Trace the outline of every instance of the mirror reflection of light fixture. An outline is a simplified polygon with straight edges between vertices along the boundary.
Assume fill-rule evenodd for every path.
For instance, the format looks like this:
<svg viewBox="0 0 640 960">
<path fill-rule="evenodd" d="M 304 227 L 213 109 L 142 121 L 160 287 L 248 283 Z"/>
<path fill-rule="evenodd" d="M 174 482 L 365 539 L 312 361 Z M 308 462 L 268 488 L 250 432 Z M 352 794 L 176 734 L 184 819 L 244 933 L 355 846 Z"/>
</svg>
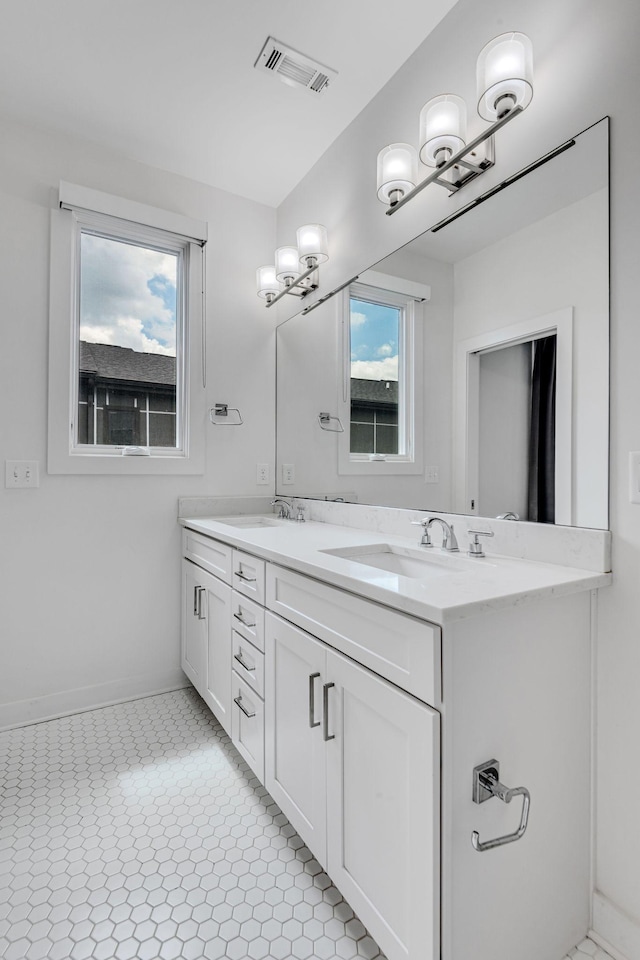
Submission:
<svg viewBox="0 0 640 960">
<path fill-rule="evenodd" d="M 533 97 L 533 57 L 531 40 L 522 33 L 512 32 L 495 37 L 481 50 L 477 63 L 478 113 L 482 118 L 491 122 L 491 126 L 466 144 L 466 105 L 461 98 L 452 94 L 443 94 L 430 99 L 420 112 L 420 143 L 419 156 L 421 163 L 436 170 L 418 182 L 418 162 L 414 148 L 410 144 L 396 143 L 383 148 L 377 156 L 377 195 L 380 200 L 389 205 L 387 215 L 392 214 L 433 181 L 449 189 L 453 193 L 494 165 L 493 134 L 527 107 Z"/>
<path fill-rule="evenodd" d="M 265 265 L 258 268 L 256 275 L 258 297 L 266 299 L 268 308 L 287 293 L 303 297 L 319 286 L 317 267 L 329 259 L 326 227 L 320 224 L 308 224 L 297 229 L 297 247 L 283 246 L 277 249 L 275 255 L 275 265 Z"/>
</svg>

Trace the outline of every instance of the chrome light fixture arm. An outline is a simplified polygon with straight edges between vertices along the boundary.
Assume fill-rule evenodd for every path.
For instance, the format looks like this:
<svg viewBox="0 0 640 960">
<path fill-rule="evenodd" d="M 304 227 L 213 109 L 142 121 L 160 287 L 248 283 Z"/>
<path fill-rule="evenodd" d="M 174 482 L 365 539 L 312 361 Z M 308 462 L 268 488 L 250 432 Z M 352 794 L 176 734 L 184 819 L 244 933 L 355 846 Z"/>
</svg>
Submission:
<svg viewBox="0 0 640 960">
<path fill-rule="evenodd" d="M 475 138 L 451 156 L 435 170 L 395 203 L 386 210 L 386 215 L 390 216 L 399 209 L 431 183 L 437 183 L 456 193 L 459 188 L 482 173 L 493 165 L 493 160 L 486 161 L 476 164 L 468 159 L 468 155 L 488 140 L 500 129 L 516 116 L 523 112 L 524 107 L 516 106 L 497 120 Z M 457 164 L 469 169 L 469 174 L 463 178 L 461 183 L 456 184 L 443 178 L 443 174 Z"/>
<path fill-rule="evenodd" d="M 301 285 L 317 268 L 317 263 L 314 258 L 307 258 L 313 261 L 312 265 L 307 268 L 304 272 L 297 276 L 290 282 L 278 294 L 268 295 L 266 306 L 268 308 L 283 298 L 286 294 L 290 293 L 295 288 Z M 307 290 L 303 291 L 301 295 L 304 296 L 315 288 L 310 286 Z"/>
</svg>

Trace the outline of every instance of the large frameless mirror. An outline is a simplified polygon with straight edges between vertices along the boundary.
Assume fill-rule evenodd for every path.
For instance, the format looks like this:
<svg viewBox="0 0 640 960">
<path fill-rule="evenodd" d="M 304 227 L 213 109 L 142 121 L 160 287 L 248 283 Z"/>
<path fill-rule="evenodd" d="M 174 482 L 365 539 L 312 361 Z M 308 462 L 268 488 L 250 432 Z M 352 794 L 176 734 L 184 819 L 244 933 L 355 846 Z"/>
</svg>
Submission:
<svg viewBox="0 0 640 960">
<path fill-rule="evenodd" d="M 608 527 L 609 277 L 608 242 L 608 119 L 604 119 L 542 158 L 470 208 L 442 222 L 359 275 L 351 286 L 277 327 L 277 490 L 280 495 L 330 499 L 599 528 Z"/>
</svg>

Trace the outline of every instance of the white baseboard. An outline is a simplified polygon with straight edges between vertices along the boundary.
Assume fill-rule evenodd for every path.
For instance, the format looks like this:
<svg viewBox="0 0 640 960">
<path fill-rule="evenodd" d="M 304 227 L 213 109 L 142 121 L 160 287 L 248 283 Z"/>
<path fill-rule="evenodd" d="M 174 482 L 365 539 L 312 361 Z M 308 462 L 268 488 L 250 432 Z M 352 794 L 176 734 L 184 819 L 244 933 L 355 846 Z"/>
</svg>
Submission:
<svg viewBox="0 0 640 960">
<path fill-rule="evenodd" d="M 640 960 L 640 924 L 634 919 L 617 907 L 603 895 L 597 891 L 593 894 L 593 930 L 589 932 L 590 937 L 612 956 L 616 960 Z"/>
<path fill-rule="evenodd" d="M 118 680 L 6 704 L 0 704 L 0 730 L 5 730 L 34 723 L 42 722 L 77 713 L 139 698 L 156 695 L 189 686 L 189 683 L 180 669 L 159 675 L 146 675 Z"/>
</svg>

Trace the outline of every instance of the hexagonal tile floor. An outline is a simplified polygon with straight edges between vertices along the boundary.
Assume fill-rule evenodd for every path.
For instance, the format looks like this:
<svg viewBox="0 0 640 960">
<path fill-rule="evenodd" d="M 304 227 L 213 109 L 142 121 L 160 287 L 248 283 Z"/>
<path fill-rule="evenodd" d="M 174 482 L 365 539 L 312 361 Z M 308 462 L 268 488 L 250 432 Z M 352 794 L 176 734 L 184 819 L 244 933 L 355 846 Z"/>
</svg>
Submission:
<svg viewBox="0 0 640 960">
<path fill-rule="evenodd" d="M 183 960 L 318 958 L 384 958 L 364 928 L 194 691 L 183 690 L 0 733 L 0 778 L 5 787 L 0 805 L 0 955 L 6 960 Z"/>
<path fill-rule="evenodd" d="M 5 960 L 252 960 L 384 958 L 382 953 L 194 691 L 183 690 L 0 733 L 0 780 L 4 785 L 0 808 L 0 956 Z M 584 940 L 565 960 L 612 960 L 590 940 Z"/>
</svg>

